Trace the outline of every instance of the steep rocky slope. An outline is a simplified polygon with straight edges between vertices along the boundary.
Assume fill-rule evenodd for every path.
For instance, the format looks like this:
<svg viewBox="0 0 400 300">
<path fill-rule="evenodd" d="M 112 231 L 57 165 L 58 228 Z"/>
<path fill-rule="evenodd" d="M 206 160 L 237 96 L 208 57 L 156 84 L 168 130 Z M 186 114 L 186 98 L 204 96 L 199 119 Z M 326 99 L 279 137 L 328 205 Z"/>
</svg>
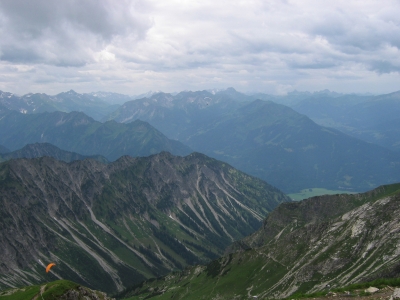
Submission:
<svg viewBox="0 0 400 300">
<path fill-rule="evenodd" d="M 58 278 L 69 279 L 106 292 L 120 291 L 126 286 L 150 277 L 156 277 L 192 264 L 206 262 L 222 254 L 225 247 L 233 241 L 244 237 L 259 228 L 265 215 L 280 203 L 289 199 L 276 189 L 264 182 L 240 172 L 226 164 L 196 153 L 183 157 L 176 157 L 166 152 L 146 158 L 134 158 L 126 156 L 108 165 L 93 160 L 75 161 L 69 164 L 47 157 L 36 159 L 19 159 L 0 163 L 0 287 L 27 285 Z M 57 264 L 50 275 L 45 278 L 44 267 L 51 260 Z"/>
<path fill-rule="evenodd" d="M 400 276 L 400 222 L 398 217 L 400 213 L 400 184 L 381 187 L 365 194 L 315 197 L 301 202 L 284 203 L 268 215 L 261 229 L 252 235 L 230 247 L 231 253 L 205 266 L 193 267 L 182 272 L 173 273 L 161 279 L 147 282 L 130 290 L 125 296 L 131 296 L 135 299 L 151 295 L 156 299 L 247 299 L 255 295 L 258 299 L 271 298 L 283 298 L 297 292 L 308 293 L 324 290 L 328 287 L 342 287 L 348 284 L 368 281 L 379 278 L 391 278 Z"/>
</svg>

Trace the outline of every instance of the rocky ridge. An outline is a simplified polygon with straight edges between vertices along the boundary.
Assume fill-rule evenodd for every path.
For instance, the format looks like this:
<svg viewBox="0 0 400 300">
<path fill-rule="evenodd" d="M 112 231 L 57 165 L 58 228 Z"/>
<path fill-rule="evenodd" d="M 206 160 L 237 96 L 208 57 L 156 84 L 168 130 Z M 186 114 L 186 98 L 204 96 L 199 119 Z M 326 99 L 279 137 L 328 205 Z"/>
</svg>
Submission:
<svg viewBox="0 0 400 300">
<path fill-rule="evenodd" d="M 207 265 L 194 267 L 151 282 L 146 282 L 124 295 L 136 296 L 131 299 L 149 296 L 159 299 L 243 299 L 254 297 L 258 299 L 285 298 L 295 293 L 311 293 L 325 290 L 328 286 L 332 288 L 345 286 L 352 283 L 365 282 L 381 278 L 395 278 L 400 276 L 400 225 L 398 216 L 400 212 L 400 184 L 379 187 L 368 193 L 352 195 L 341 195 L 314 197 L 300 202 L 284 203 L 268 215 L 261 229 L 230 248 L 231 253 Z"/>
<path fill-rule="evenodd" d="M 205 262 L 218 257 L 231 242 L 244 237 L 259 228 L 265 215 L 283 201 L 290 201 L 286 196 L 265 182 L 242 173 L 223 163 L 197 153 L 184 157 L 176 157 L 166 152 L 146 158 L 134 158 L 126 156 L 110 164 L 105 164 L 92 160 L 77 161 L 66 163 L 47 157 L 35 159 L 17 159 L 0 164 L 0 272 L 0 287 L 16 287 L 44 281 L 44 266 L 50 261 L 56 262 L 57 266 L 49 277 L 54 280 L 64 278 L 107 292 L 115 292 L 147 278 L 161 276 L 172 270 L 181 269 L 190 264 Z"/>
</svg>

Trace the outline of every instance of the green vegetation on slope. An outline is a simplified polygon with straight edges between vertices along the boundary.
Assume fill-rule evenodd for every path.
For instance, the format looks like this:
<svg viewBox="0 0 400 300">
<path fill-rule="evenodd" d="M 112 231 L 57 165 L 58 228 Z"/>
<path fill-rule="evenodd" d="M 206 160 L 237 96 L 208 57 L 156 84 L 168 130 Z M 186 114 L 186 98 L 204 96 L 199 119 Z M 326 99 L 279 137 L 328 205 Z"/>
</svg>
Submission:
<svg viewBox="0 0 400 300">
<path fill-rule="evenodd" d="M 237 246 L 237 252 L 231 253 L 205 266 L 197 266 L 189 268 L 184 271 L 170 274 L 165 277 L 147 281 L 120 294 L 120 298 L 137 299 L 149 298 L 160 299 L 247 299 L 252 296 L 272 298 L 284 298 L 296 293 L 300 295 L 313 293 L 325 290 L 327 283 L 333 288 L 339 288 L 351 284 L 385 278 L 400 277 L 398 266 L 400 262 L 397 245 L 400 239 L 398 214 L 400 214 L 400 183 L 380 187 L 364 194 L 323 196 L 297 202 L 283 203 L 268 216 L 260 230 L 242 241 L 243 245 L 250 245 L 253 249 Z"/>
<path fill-rule="evenodd" d="M 0 300 L 30 300 L 34 299 L 45 300 L 55 300 L 59 299 L 63 296 L 69 299 L 95 299 L 104 300 L 109 299 L 105 293 L 91 290 L 76 283 L 70 281 L 64 280 L 56 280 L 58 281 L 50 282 L 45 284 L 33 286 L 29 286 L 20 288 L 11 289 L 0 292 Z"/>
</svg>

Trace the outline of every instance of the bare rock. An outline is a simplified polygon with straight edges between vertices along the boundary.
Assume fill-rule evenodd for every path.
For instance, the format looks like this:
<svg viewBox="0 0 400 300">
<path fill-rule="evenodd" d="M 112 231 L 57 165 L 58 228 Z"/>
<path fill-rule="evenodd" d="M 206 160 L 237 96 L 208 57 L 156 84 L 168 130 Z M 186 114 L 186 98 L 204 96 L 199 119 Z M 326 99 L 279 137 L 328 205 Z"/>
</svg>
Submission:
<svg viewBox="0 0 400 300">
<path fill-rule="evenodd" d="M 371 293 L 372 294 L 377 292 L 378 290 L 379 292 L 379 289 L 375 287 L 370 287 L 364 291 L 367 293 Z"/>
<path fill-rule="evenodd" d="M 395 288 L 392 296 L 394 300 L 395 299 L 400 299 L 400 288 Z"/>
</svg>

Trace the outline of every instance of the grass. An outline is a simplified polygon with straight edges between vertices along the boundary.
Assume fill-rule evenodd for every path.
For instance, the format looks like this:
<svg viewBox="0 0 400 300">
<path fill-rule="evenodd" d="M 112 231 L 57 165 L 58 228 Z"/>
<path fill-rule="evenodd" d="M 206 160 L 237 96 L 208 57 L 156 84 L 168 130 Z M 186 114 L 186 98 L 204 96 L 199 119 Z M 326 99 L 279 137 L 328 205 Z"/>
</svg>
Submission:
<svg viewBox="0 0 400 300">
<path fill-rule="evenodd" d="M 64 280 L 58 280 L 47 284 L 42 296 L 44 300 L 52 300 L 59 299 L 59 297 L 63 295 L 66 291 L 72 289 L 76 289 L 79 285 L 76 283 L 70 281 Z"/>
<path fill-rule="evenodd" d="M 73 282 L 65 280 L 56 280 L 58 281 L 51 282 L 46 284 L 42 295 L 40 291 L 41 286 L 37 285 L 18 289 L 12 289 L 0 292 L 0 300 L 29 300 L 38 295 L 38 299 L 51 300 L 59 299 L 59 297 L 63 295 L 66 291 L 72 289 L 76 289 L 79 285 Z"/>
<path fill-rule="evenodd" d="M 298 201 L 312 197 L 317 196 L 325 195 L 344 194 L 354 194 L 357 192 L 350 192 L 346 190 L 330 190 L 323 188 L 311 188 L 307 189 L 304 189 L 297 193 L 288 194 L 287 196 L 294 200 L 294 201 Z"/>
<path fill-rule="evenodd" d="M 40 286 L 31 286 L 29 287 L 17 289 L 11 289 L 4 291 L 0 292 L 0 299 L 3 300 L 16 300 L 31 299 L 40 292 Z"/>
</svg>

